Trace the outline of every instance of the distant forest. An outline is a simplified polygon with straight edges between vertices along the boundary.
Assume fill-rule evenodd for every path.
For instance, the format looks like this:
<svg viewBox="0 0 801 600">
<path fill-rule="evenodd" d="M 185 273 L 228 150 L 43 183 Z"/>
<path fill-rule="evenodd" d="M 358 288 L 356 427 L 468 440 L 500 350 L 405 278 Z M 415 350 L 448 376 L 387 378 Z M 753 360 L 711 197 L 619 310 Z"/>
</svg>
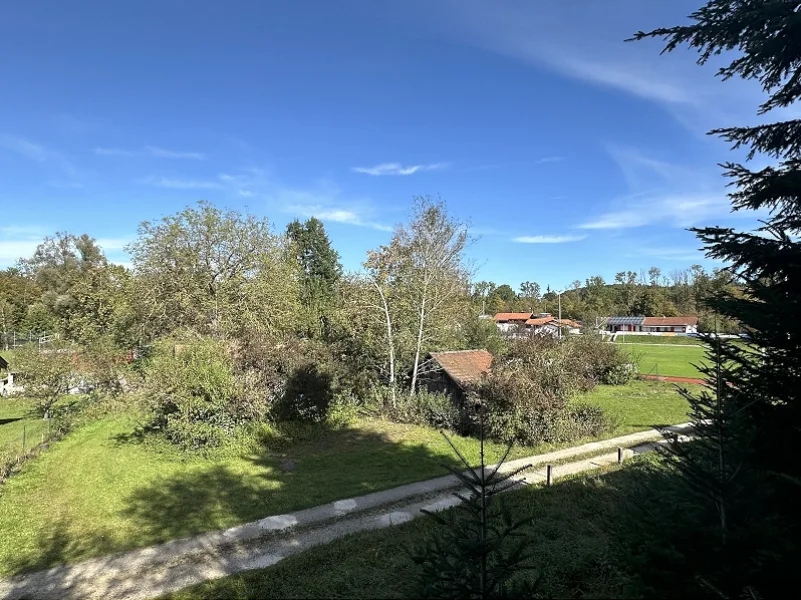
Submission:
<svg viewBox="0 0 801 600">
<path fill-rule="evenodd" d="M 616 274 L 614 281 L 608 282 L 601 276 L 590 277 L 583 282 L 577 280 L 561 293 L 561 311 L 563 317 L 581 320 L 593 324 L 597 318 L 611 316 L 698 316 L 700 331 L 717 331 L 725 333 L 737 333 L 740 327 L 736 322 L 722 317 L 706 307 L 705 300 L 722 293 L 739 293 L 739 287 L 727 270 L 717 269 L 707 272 L 701 265 L 694 265 L 687 269 L 674 270 L 667 274 L 655 266 L 646 271 L 622 271 Z M 559 302 L 558 291 L 531 281 L 522 282 L 516 290 L 507 284 L 498 285 L 488 281 L 479 281 L 472 285 L 471 292 L 474 300 L 487 314 L 508 311 L 557 313 Z"/>
</svg>

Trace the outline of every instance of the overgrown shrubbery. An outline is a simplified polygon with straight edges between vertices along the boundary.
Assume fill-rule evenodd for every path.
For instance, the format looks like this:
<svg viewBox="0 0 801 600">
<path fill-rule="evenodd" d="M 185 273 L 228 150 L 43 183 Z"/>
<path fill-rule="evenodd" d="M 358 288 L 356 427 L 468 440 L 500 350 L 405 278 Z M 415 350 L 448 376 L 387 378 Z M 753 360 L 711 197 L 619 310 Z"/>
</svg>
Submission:
<svg viewBox="0 0 801 600">
<path fill-rule="evenodd" d="M 460 432 L 465 426 L 465 417 L 449 395 L 441 393 L 433 393 L 422 389 L 413 396 L 403 395 L 398 399 L 396 408 L 387 407 L 384 412 L 392 419 L 400 422 L 431 426 Z"/>
<path fill-rule="evenodd" d="M 197 338 L 186 341 L 171 339 L 157 343 L 145 369 L 148 403 L 152 417 L 148 428 L 163 432 L 169 440 L 185 448 L 217 447 L 240 426 L 256 421 L 321 423 L 327 420 L 336 390 L 336 365 L 320 344 L 302 340 L 277 341 L 262 335 L 246 335 L 235 344 L 208 338 Z"/>
<path fill-rule="evenodd" d="M 492 372 L 478 387 L 478 393 L 487 407 L 487 432 L 490 437 L 508 442 L 515 441 L 526 444 L 541 442 L 566 442 L 584 437 L 595 436 L 609 428 L 610 424 L 601 409 L 593 406 L 571 403 L 570 399 L 579 393 L 589 391 L 598 383 L 625 383 L 630 372 L 619 348 L 588 336 L 559 340 L 544 336 L 531 336 L 514 340 L 505 355 L 496 359 Z"/>
</svg>

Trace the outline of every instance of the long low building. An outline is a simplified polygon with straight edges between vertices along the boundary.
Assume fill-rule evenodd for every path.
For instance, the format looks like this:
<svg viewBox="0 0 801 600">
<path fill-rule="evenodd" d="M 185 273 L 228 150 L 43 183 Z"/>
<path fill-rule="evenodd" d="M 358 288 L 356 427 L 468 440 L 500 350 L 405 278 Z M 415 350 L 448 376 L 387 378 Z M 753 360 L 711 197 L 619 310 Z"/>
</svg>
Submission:
<svg viewBox="0 0 801 600">
<path fill-rule="evenodd" d="M 614 333 L 651 334 L 686 334 L 697 333 L 698 327 L 698 316 L 663 317 L 623 316 L 609 317 L 604 324 L 604 330 Z"/>
</svg>

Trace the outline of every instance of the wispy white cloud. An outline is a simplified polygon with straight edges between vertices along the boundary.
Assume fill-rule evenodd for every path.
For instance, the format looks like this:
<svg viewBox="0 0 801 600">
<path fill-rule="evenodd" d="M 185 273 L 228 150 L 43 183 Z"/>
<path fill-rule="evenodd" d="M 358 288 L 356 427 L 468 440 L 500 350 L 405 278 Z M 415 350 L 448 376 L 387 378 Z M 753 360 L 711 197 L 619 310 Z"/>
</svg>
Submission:
<svg viewBox="0 0 801 600">
<path fill-rule="evenodd" d="M 638 227 L 661 222 L 674 227 L 684 228 L 700 224 L 712 219 L 730 216 L 731 204 L 725 194 L 716 194 L 668 194 L 664 195 L 654 194 L 626 203 L 626 207 L 621 210 L 607 212 L 578 226 L 583 229 L 621 229 Z"/>
<path fill-rule="evenodd" d="M 588 237 L 585 235 L 536 235 L 534 236 L 524 236 L 516 237 L 511 240 L 514 242 L 528 244 L 556 244 L 582 241 Z"/>
<path fill-rule="evenodd" d="M 644 247 L 638 249 L 638 254 L 647 256 L 663 260 L 673 260 L 685 262 L 690 261 L 695 261 L 710 260 L 705 258 L 704 253 L 702 250 L 685 247 L 658 247 L 654 248 Z"/>
<path fill-rule="evenodd" d="M 95 243 L 106 253 L 123 250 L 125 246 L 132 241 L 130 238 L 97 238 Z"/>
<path fill-rule="evenodd" d="M 9 225 L 0 227 L 0 269 L 16 264 L 19 259 L 31 257 L 39 244 L 43 242 L 45 238 L 54 234 L 56 229 L 52 227 L 46 227 L 39 225 Z M 100 237 L 95 240 L 111 262 L 119 263 L 130 259 L 124 251 L 124 247 L 133 239 L 129 237 Z M 75 231 L 71 233 L 79 234 L 83 231 Z"/>
<path fill-rule="evenodd" d="M 439 170 L 445 169 L 449 167 L 449 163 L 439 163 L 405 166 L 400 163 L 394 162 L 389 163 L 384 163 L 371 167 L 353 167 L 350 171 L 375 176 L 403 176 L 421 172 Z"/>
<path fill-rule="evenodd" d="M 548 156 L 541 158 L 534 161 L 534 164 L 537 165 L 550 163 L 557 162 L 564 160 L 564 157 L 558 156 Z"/>
<path fill-rule="evenodd" d="M 77 176 L 77 171 L 69 160 L 62 154 L 41 144 L 32 141 L 23 137 L 6 134 L 0 134 L 0 148 L 17 154 L 39 163 L 56 165 L 65 175 L 72 177 Z"/>
<path fill-rule="evenodd" d="M 218 181 L 210 180 L 182 179 L 163 177 L 159 178 L 152 178 L 145 181 L 155 186 L 169 189 L 184 190 L 220 189 L 223 187 Z"/>
<path fill-rule="evenodd" d="M 38 162 L 44 162 L 48 159 L 50 152 L 42 146 L 21 137 L 4 134 L 0 136 L 0 147 Z"/>
<path fill-rule="evenodd" d="M 147 146 L 140 150 L 129 149 L 114 147 L 98 147 L 94 148 L 94 153 L 101 156 L 141 157 L 176 159 L 203 160 L 206 158 L 206 153 L 198 152 L 176 151 L 154 146 Z"/>
<path fill-rule="evenodd" d="M 670 227 L 682 228 L 707 223 L 712 220 L 732 217 L 730 201 L 726 194 L 724 184 L 717 171 L 677 164 L 656 158 L 633 148 L 609 145 L 606 150 L 619 168 L 630 193 L 615 200 L 609 209 L 581 223 L 578 228 L 590 230 L 616 230 L 640 227 L 657 223 Z M 754 216 L 743 213 L 736 216 Z"/>
<path fill-rule="evenodd" d="M 40 226 L 20 225 L 8 225 L 0 227 L 0 268 L 4 268 L 16 264 L 19 259 L 30 257 L 33 253 L 46 234 L 46 230 Z"/>
<path fill-rule="evenodd" d="M 101 156 L 136 156 L 142 154 L 140 152 L 118 148 L 102 147 L 94 147 L 94 153 Z"/>
<path fill-rule="evenodd" d="M 0 239 L 0 268 L 4 268 L 12 266 L 20 259 L 30 257 L 34 252 L 40 241 L 22 240 L 4 240 Z"/>
<path fill-rule="evenodd" d="M 392 227 L 387 225 L 367 220 L 363 216 L 352 210 L 314 205 L 292 205 L 285 208 L 287 212 L 294 213 L 307 218 L 314 216 L 321 220 L 370 228 L 382 231 L 392 231 Z"/>
<path fill-rule="evenodd" d="M 727 58 L 715 56 L 704 69 L 696 65 L 697 54 L 682 48 L 670 54 L 659 55 L 664 44 L 658 40 L 624 43 L 635 31 L 667 26 L 684 21 L 691 9 L 679 2 L 647 3 L 637 0 L 609 0 L 583 3 L 580 11 L 567 9 L 563 3 L 536 3 L 512 0 L 489 4 L 481 0 L 447 0 L 426 10 L 431 21 L 440 24 L 441 34 L 455 37 L 467 43 L 591 85 L 615 91 L 659 105 L 686 127 L 700 134 L 709 129 L 755 117 L 756 107 L 764 99 L 756 82 L 733 79 L 724 83 L 714 77 L 715 70 Z"/>
<path fill-rule="evenodd" d="M 145 149 L 151 156 L 159 158 L 182 159 L 199 160 L 203 160 L 206 158 L 206 154 L 199 152 L 195 152 L 175 151 L 153 146 L 149 146 Z"/>
</svg>

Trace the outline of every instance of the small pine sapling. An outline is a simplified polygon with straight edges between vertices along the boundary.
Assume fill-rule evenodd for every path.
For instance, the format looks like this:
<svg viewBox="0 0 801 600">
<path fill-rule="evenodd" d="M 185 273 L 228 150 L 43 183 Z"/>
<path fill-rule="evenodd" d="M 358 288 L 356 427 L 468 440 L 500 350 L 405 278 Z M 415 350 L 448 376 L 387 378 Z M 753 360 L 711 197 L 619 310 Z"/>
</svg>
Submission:
<svg viewBox="0 0 801 600">
<path fill-rule="evenodd" d="M 522 483 L 519 475 L 532 465 L 500 472 L 512 448 L 510 443 L 500 462 L 494 466 L 487 466 L 485 461 L 484 424 L 483 410 L 479 409 L 480 465 L 475 469 L 444 433 L 441 433 L 467 470 L 463 471 L 444 465 L 460 482 L 468 493 L 455 493 L 460 502 L 453 509 L 440 513 L 424 511 L 438 526 L 419 548 L 410 549 L 411 559 L 419 568 L 419 597 L 434 598 L 476 598 L 480 599 L 532 597 L 537 577 L 526 577 L 524 573 L 533 571 L 532 556 L 526 540 L 526 530 L 531 523 L 531 518 L 515 520 L 508 507 L 498 495 Z"/>
</svg>

